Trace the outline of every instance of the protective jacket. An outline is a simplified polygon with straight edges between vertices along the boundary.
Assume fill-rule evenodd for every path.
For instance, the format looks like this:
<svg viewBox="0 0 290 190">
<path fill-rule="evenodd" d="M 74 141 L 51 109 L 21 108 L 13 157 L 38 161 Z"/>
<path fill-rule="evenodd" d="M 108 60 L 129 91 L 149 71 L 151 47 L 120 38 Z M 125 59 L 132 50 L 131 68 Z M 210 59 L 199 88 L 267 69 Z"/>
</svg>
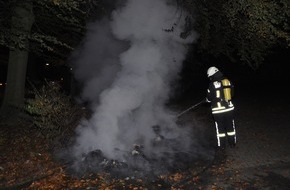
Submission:
<svg viewBox="0 0 290 190">
<path fill-rule="evenodd" d="M 211 107 L 212 111 L 213 114 L 217 114 L 227 112 L 234 110 L 234 106 L 232 102 L 232 98 L 234 94 L 234 86 L 225 76 L 224 78 L 223 74 L 219 71 L 210 77 L 211 83 L 210 81 L 209 87 L 207 91 L 207 101 L 211 103 Z"/>
</svg>

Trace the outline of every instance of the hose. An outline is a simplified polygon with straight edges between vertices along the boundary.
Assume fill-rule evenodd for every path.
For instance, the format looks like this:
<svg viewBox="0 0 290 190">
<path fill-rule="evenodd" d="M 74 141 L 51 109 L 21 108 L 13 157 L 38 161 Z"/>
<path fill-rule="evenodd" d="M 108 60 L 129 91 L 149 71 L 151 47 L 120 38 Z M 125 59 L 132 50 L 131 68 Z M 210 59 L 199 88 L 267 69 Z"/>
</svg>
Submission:
<svg viewBox="0 0 290 190">
<path fill-rule="evenodd" d="M 196 104 L 183 111 L 176 116 L 177 118 L 181 116 L 191 110 L 203 103 L 206 102 L 204 98 L 203 100 L 202 100 Z"/>
</svg>

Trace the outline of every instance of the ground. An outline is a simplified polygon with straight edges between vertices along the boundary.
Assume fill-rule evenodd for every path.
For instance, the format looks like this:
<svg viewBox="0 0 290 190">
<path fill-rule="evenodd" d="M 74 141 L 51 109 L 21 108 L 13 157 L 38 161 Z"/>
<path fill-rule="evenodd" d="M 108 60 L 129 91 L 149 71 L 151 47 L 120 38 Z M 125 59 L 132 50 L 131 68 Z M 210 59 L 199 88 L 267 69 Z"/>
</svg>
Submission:
<svg viewBox="0 0 290 190">
<path fill-rule="evenodd" d="M 41 136 L 37 135 L 36 131 L 27 123 L 24 125 L 16 122 L 1 124 L 0 143 L 0 190 L 7 189 L 22 189 L 26 190 L 41 189 L 51 189 L 55 190 L 70 189 L 104 189 L 108 190 L 113 189 L 146 189 L 150 190 L 159 189 L 181 189 L 221 190 L 219 189 L 234 190 L 239 190 L 246 189 L 253 190 L 266 189 L 273 190 L 277 189 L 280 190 L 289 189 L 290 185 L 290 152 L 289 150 L 290 140 L 289 136 L 290 132 L 290 104 L 286 104 L 287 96 L 276 91 L 271 91 L 265 86 L 253 90 L 254 86 L 247 86 L 243 88 L 236 87 L 235 96 L 235 116 L 237 136 L 237 146 L 233 149 L 227 149 L 223 160 L 216 160 L 215 155 L 209 156 L 210 161 L 185 170 L 162 176 L 153 181 L 146 181 L 142 179 L 114 179 L 110 178 L 109 174 L 94 174 L 85 178 L 69 175 L 66 171 L 66 165 L 56 161 L 52 153 L 53 147 Z M 214 142 L 215 138 L 214 129 L 208 105 L 202 105 L 197 108 L 190 111 L 181 117 L 182 122 L 192 122 L 197 131 L 201 134 L 200 142 L 208 140 Z M 194 97 L 178 105 L 178 109 L 183 110 L 199 101 L 199 96 Z"/>
</svg>

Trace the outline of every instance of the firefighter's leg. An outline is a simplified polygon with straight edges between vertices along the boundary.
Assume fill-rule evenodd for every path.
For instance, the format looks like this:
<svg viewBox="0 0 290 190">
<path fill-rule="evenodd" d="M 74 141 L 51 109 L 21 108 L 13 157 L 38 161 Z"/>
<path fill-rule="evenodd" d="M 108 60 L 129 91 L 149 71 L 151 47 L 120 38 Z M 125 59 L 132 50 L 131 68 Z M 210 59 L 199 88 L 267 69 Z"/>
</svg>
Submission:
<svg viewBox="0 0 290 190">
<path fill-rule="evenodd" d="M 218 164 L 224 161 L 225 159 L 226 153 L 225 155 L 226 141 L 226 134 L 222 124 L 222 116 L 218 116 L 214 118 L 216 119 L 215 123 L 217 139 L 217 151 L 216 149 L 214 161 L 215 162 Z"/>
<path fill-rule="evenodd" d="M 227 126 L 226 124 L 227 128 L 226 131 L 227 131 L 226 133 L 230 147 L 234 147 L 236 144 L 236 137 L 235 122 L 234 123 L 233 113 L 231 112 L 230 111 L 227 115 Z"/>
<path fill-rule="evenodd" d="M 217 140 L 217 144 L 218 148 L 224 149 L 226 146 L 226 131 L 223 125 L 224 125 L 223 122 L 224 118 L 223 120 L 223 115 L 221 114 L 215 114 L 214 116 L 215 120 L 215 124 Z"/>
</svg>

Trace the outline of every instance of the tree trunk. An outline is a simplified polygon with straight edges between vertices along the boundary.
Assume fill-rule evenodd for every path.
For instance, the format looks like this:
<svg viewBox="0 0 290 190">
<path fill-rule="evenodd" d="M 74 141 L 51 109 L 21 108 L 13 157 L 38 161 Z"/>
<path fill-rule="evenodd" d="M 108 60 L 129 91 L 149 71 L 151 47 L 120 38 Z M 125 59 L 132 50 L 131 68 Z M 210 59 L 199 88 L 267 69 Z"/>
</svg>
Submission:
<svg viewBox="0 0 290 190">
<path fill-rule="evenodd" d="M 12 9 L 11 28 L 11 36 L 8 67 L 7 76 L 7 83 L 5 91 L 4 98 L 1 110 L 5 112 L 11 108 L 18 108 L 23 106 L 24 102 L 25 85 L 26 77 L 27 64 L 29 51 L 29 42 L 28 38 L 30 34 L 32 25 L 34 22 L 33 5 L 31 0 L 18 0 L 15 4 L 13 11 Z"/>
</svg>

